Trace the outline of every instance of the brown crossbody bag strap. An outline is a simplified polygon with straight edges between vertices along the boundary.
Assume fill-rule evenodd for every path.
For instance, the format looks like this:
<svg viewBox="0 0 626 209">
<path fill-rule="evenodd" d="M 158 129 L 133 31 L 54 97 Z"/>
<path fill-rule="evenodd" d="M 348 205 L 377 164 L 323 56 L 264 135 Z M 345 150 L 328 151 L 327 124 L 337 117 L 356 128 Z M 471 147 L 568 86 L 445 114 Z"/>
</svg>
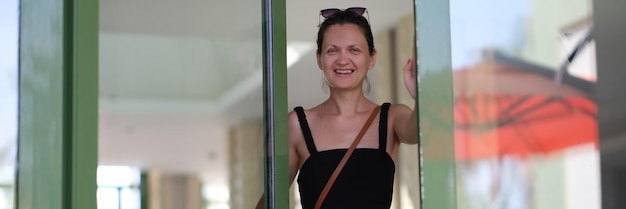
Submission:
<svg viewBox="0 0 626 209">
<path fill-rule="evenodd" d="M 314 209 L 320 209 L 323 202 L 335 181 L 342 169 L 360 141 L 377 114 L 380 111 L 381 107 L 377 106 L 372 113 L 364 125 L 346 153 L 345 153 L 343 157 L 330 178 L 327 182 L 318 199 L 315 205 Z"/>
</svg>

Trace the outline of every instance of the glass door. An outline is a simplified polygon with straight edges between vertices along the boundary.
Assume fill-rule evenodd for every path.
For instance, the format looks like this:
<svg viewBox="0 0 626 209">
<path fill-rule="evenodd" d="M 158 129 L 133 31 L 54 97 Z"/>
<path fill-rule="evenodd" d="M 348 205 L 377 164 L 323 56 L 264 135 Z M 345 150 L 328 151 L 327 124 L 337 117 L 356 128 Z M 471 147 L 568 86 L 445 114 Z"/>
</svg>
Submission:
<svg viewBox="0 0 626 209">
<path fill-rule="evenodd" d="M 74 1 L 52 1 L 24 0 L 19 3 L 19 65 L 18 159 L 16 206 L 21 209 L 39 208 L 62 209 L 96 208 L 95 202 L 97 151 L 97 124 L 98 60 L 97 56 L 98 42 L 98 0 Z"/>
<path fill-rule="evenodd" d="M 420 140 L 419 152 L 421 199 L 421 208 L 428 209 L 441 208 L 450 209 L 457 208 L 457 188 L 455 154 L 455 131 L 453 106 L 452 59 L 450 16 L 450 9 L 451 1 L 425 0 L 415 0 L 415 31 L 417 68 L 418 70 L 417 101 L 419 109 L 419 132 Z"/>
<path fill-rule="evenodd" d="M 149 208 L 164 207 L 185 208 L 252 208 L 264 192 L 264 163 L 280 162 L 272 167 L 275 178 L 269 182 L 274 193 L 286 194 L 286 146 L 284 118 L 266 112 L 284 108 L 286 98 L 285 79 L 284 12 L 284 1 L 265 2 L 243 1 L 216 2 L 190 1 L 129 2 L 115 1 L 71 1 L 55 2 L 21 1 L 19 81 L 3 83 L 19 85 L 19 164 L 17 202 L 18 208 Z M 274 204 L 287 207 L 287 196 L 273 195 Z M 269 157 L 265 157 L 267 135 L 277 139 L 268 144 Z M 266 121 L 277 126 L 271 131 L 266 131 Z M 269 54 L 269 60 L 265 61 L 264 54 Z M 273 102 L 263 103 L 273 97 Z"/>
<path fill-rule="evenodd" d="M 454 117 L 455 149 L 457 168 L 458 208 L 601 208 L 600 163 L 598 112 L 598 103 L 594 90 L 597 85 L 595 45 L 592 34 L 593 28 L 591 0 L 552 2 L 529 0 L 510 1 L 505 4 L 498 1 L 465 2 L 451 0 L 450 5 L 451 44 L 452 56 L 452 76 L 454 91 Z"/>
<path fill-rule="evenodd" d="M 287 203 L 281 194 L 286 194 L 286 143 L 285 106 L 286 94 L 284 14 L 284 1 L 267 1 L 237 0 L 233 1 L 167 0 L 160 1 L 142 0 L 136 1 L 108 0 L 100 1 L 99 18 L 99 115 L 98 204 L 99 208 L 132 209 L 170 208 L 193 209 L 254 208 L 264 192 L 275 208 L 285 207 Z"/>
<path fill-rule="evenodd" d="M 0 31 L 4 31 L 0 34 L 0 43 L 3 47 L 0 50 L 0 83 L 0 208 L 14 208 L 15 203 L 16 179 L 17 146 L 18 108 L 18 60 L 19 14 L 19 0 L 11 0 L 0 3 Z"/>
</svg>

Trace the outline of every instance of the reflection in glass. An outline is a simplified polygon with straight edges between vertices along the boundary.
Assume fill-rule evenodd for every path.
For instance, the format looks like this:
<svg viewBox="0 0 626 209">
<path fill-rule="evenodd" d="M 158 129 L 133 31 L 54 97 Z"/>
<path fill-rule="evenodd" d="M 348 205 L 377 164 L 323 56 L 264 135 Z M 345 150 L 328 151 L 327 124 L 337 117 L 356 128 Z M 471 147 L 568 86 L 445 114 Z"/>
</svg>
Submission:
<svg viewBox="0 0 626 209">
<path fill-rule="evenodd" d="M 121 0 L 100 1 L 99 66 L 100 78 L 99 165 L 129 166 L 139 168 L 143 176 L 140 188 L 148 188 L 137 193 L 122 191 L 121 201 L 142 196 L 148 201 L 140 203 L 153 207 L 186 209 L 191 208 L 215 209 L 222 208 L 253 208 L 263 189 L 262 158 L 263 149 L 262 56 L 262 41 L 261 2 L 248 0 L 221 1 L 173 0 L 154 1 L 146 0 L 125 1 Z"/>
<path fill-rule="evenodd" d="M 600 208 L 600 194 L 597 107 L 592 91 L 596 81 L 594 42 L 589 35 L 592 29 L 590 0 L 562 1 L 518 0 L 505 2 L 490 0 L 475 1 L 450 1 L 453 75 L 455 102 L 455 141 L 458 174 L 459 208 Z"/>
<path fill-rule="evenodd" d="M 15 181 L 15 172 L 17 151 L 18 109 L 18 33 L 19 29 L 18 0 L 0 1 L 0 41 L 0 71 L 0 208 L 14 208 Z"/>
</svg>

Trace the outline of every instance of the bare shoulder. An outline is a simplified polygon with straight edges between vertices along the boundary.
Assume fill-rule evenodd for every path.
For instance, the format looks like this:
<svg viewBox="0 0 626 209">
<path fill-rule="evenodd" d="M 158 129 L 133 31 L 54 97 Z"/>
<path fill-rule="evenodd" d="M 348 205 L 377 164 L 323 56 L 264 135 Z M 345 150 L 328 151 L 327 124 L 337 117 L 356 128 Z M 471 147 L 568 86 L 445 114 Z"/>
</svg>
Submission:
<svg viewBox="0 0 626 209">
<path fill-rule="evenodd" d="M 292 183 L 301 165 L 301 153 L 298 148 L 303 146 L 302 143 L 304 140 L 302 136 L 302 132 L 300 128 L 298 114 L 294 111 L 290 111 L 288 114 L 288 135 L 289 157 L 289 178 L 290 184 Z"/>
<path fill-rule="evenodd" d="M 298 123 L 298 117 L 296 111 L 293 110 L 288 113 L 288 118 L 289 124 L 291 127 L 292 123 Z"/>
<path fill-rule="evenodd" d="M 404 104 L 391 104 L 389 110 L 388 117 L 391 122 L 394 126 L 396 130 L 396 131 L 400 131 L 401 127 L 397 127 L 397 125 L 403 124 L 407 122 L 407 121 L 411 116 L 413 110 L 411 108 Z"/>
<path fill-rule="evenodd" d="M 389 113 L 389 118 L 392 122 L 393 128 L 395 133 L 398 138 L 399 142 L 409 144 L 415 144 L 418 142 L 416 133 L 418 132 L 417 127 L 417 120 L 415 112 L 411 108 L 404 104 L 396 104 L 391 106 Z"/>
<path fill-rule="evenodd" d="M 291 111 L 289 112 L 288 117 L 288 131 L 289 141 L 292 142 L 300 141 L 298 136 L 302 136 L 302 132 L 301 130 L 298 116 L 296 112 L 297 111 Z"/>
<path fill-rule="evenodd" d="M 412 109 L 406 105 L 404 104 L 391 104 L 390 106 L 389 113 L 392 117 L 405 115 L 407 116 L 411 114 L 412 113 Z"/>
</svg>

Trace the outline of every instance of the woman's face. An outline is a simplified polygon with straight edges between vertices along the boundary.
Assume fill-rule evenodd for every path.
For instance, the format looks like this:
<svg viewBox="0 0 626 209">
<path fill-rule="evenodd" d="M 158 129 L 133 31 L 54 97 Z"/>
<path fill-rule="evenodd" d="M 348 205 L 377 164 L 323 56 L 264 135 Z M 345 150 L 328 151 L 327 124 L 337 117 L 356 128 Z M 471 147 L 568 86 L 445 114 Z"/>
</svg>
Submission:
<svg viewBox="0 0 626 209">
<path fill-rule="evenodd" d="M 370 54 L 365 36 L 358 26 L 354 24 L 336 24 L 328 28 L 324 35 L 324 39 L 322 46 L 321 53 L 317 55 L 318 66 L 323 72 L 331 89 L 347 89 L 362 88 L 362 83 L 368 72 L 375 64 L 376 52 Z"/>
</svg>

